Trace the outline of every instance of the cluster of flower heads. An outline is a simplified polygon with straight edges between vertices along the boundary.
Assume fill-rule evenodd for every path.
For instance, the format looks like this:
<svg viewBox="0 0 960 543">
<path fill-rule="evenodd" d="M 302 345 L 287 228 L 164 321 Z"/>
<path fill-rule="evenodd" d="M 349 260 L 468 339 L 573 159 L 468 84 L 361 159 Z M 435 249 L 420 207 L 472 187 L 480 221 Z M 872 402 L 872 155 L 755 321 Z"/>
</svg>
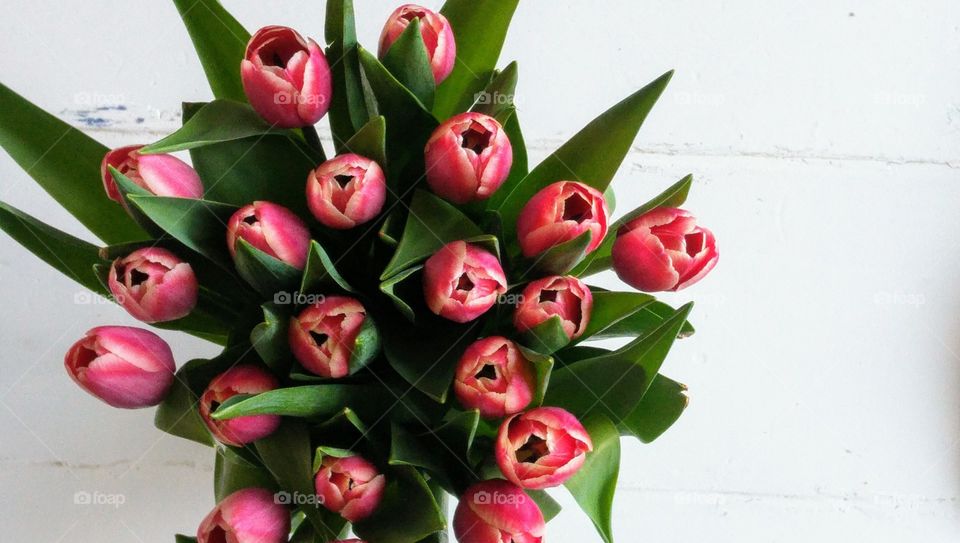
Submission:
<svg viewBox="0 0 960 543">
<path fill-rule="evenodd" d="M 460 404 L 500 423 L 494 453 L 503 478 L 477 483 L 461 498 L 452 526 L 462 543 L 541 542 L 544 516 L 522 489 L 544 489 L 562 484 L 578 471 L 593 446 L 589 434 L 573 414 L 556 407 L 529 408 L 536 392 L 535 370 L 521 347 L 506 337 L 492 336 L 477 340 L 465 350 L 457 365 L 453 389 Z M 243 85 L 252 107 L 268 122 L 287 128 L 311 126 L 326 114 L 332 93 L 331 72 L 321 47 L 289 28 L 270 25 L 251 37 L 241 68 Z M 160 404 L 173 384 L 175 365 L 169 345 L 152 332 L 132 327 L 108 326 L 91 329 L 66 355 L 65 369 L 81 388 L 116 408 L 137 408 Z M 617 276 L 637 289 L 650 292 L 681 290 L 705 276 L 718 260 L 715 237 L 683 209 L 657 208 L 627 223 L 617 232 L 611 255 Z M 511 143 L 501 124 L 490 116 L 471 112 L 455 116 L 438 126 L 423 151 L 428 185 L 436 195 L 459 205 L 489 198 L 507 180 L 513 157 Z M 460 324 L 475 320 L 495 306 L 507 289 L 507 280 L 497 255 L 479 245 L 457 240 L 442 247 L 425 262 L 423 277 L 424 303 L 435 314 Z M 152 324 L 188 316 L 197 303 L 199 284 L 190 265 L 167 249 L 149 246 L 113 261 L 107 283 L 116 300 L 136 319 Z M 522 254 L 530 259 L 590 231 L 588 253 L 596 250 L 607 234 L 610 213 L 602 193 L 582 182 L 559 180 L 536 193 L 519 213 L 516 230 Z M 326 228 L 346 230 L 376 219 L 385 205 L 387 186 L 384 171 L 373 159 L 344 153 L 317 166 L 306 179 L 306 202 L 313 217 Z M 304 309 L 290 320 L 288 343 L 295 358 L 309 373 L 328 379 L 343 378 L 359 368 L 350 367 L 355 344 L 368 316 L 363 304 L 353 297 L 330 295 Z M 240 241 L 297 269 L 305 268 L 311 235 L 307 224 L 293 212 L 272 202 L 256 201 L 238 210 L 227 223 L 226 244 L 234 258 Z M 200 524 L 199 542 L 286 542 L 290 527 L 289 512 L 266 490 L 248 487 L 223 499 Z M 233 367 L 212 380 L 200 398 L 199 411 L 211 434 L 224 445 L 243 446 L 270 435 L 281 424 L 279 415 L 254 415 L 222 420 L 211 417 L 218 407 L 235 395 L 255 395 L 281 386 L 266 369 L 246 364 Z M 137 145 L 113 150 L 103 158 L 102 175 L 108 197 L 127 206 L 110 170 L 110 166 L 153 195 L 198 199 L 204 195 L 200 177 L 189 165 L 169 154 L 141 154 Z M 557 316 L 568 339 L 578 339 L 589 323 L 593 302 L 590 289 L 575 276 L 550 276 L 531 281 L 524 289 L 512 320 L 518 332 L 525 332 Z M 353 523 L 371 516 L 382 499 L 386 481 L 375 465 L 360 456 L 325 457 L 314 477 L 322 505 Z M 443 16 L 420 6 L 406 5 L 394 11 L 381 34 L 380 53 L 383 57 L 411 21 L 418 18 L 437 84 L 451 73 L 457 49 L 452 29 Z"/>
</svg>

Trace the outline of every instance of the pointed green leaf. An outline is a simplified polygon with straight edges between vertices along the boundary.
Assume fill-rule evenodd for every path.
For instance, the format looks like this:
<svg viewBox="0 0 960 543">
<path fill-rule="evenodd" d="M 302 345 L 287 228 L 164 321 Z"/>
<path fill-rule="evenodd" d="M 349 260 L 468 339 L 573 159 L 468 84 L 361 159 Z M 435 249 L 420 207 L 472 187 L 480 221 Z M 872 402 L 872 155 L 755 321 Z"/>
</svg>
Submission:
<svg viewBox="0 0 960 543">
<path fill-rule="evenodd" d="M 568 344 L 570 340 L 563 329 L 562 320 L 559 316 L 555 315 L 545 321 L 521 334 L 521 341 L 526 347 L 535 352 L 545 355 L 549 355 L 559 350 Z"/>
<path fill-rule="evenodd" d="M 580 277 L 591 275 L 612 268 L 612 249 L 619 229 L 632 220 L 658 207 L 679 207 L 685 202 L 692 184 L 693 176 L 688 175 L 651 200 L 617 220 L 609 229 L 609 233 L 600 246 L 583 261 L 572 273 Z"/>
<path fill-rule="evenodd" d="M 341 290 L 348 292 L 356 292 L 342 275 L 338 272 L 332 259 L 323 247 L 316 241 L 311 241 L 308 257 L 300 287 L 300 293 L 327 292 Z"/>
<path fill-rule="evenodd" d="M 534 367 L 534 373 L 536 380 L 536 388 L 531 402 L 531 406 L 539 406 L 543 403 L 549 383 L 550 377 L 552 373 L 554 365 L 554 361 L 552 357 L 535 352 L 521 347 L 521 351 L 524 357 L 531 362 Z"/>
<path fill-rule="evenodd" d="M 245 240 L 239 238 L 237 241 L 235 262 L 237 271 L 243 279 L 261 294 L 272 299 L 277 294 L 283 292 L 292 292 L 299 284 L 302 272 L 278 259 L 267 254 L 254 247 Z"/>
<path fill-rule="evenodd" d="M 608 418 L 598 414 L 593 414 L 582 421 L 590 436 L 595 448 L 588 455 L 581 469 L 564 484 L 595 526 L 602 539 L 607 543 L 613 543 L 611 510 L 620 468 L 620 437 L 616 427 Z"/>
<path fill-rule="evenodd" d="M 404 325 L 385 326 L 381 331 L 384 344 L 384 353 L 391 366 L 405 379 L 417 389 L 441 403 L 445 402 L 449 389 L 452 384 L 457 362 L 469 344 L 475 340 L 480 330 L 478 321 L 465 325 L 458 325 L 437 317 L 415 328 Z"/>
<path fill-rule="evenodd" d="M 426 191 L 418 190 L 414 195 L 402 237 L 393 257 L 380 277 L 382 281 L 423 261 L 446 244 L 454 241 L 463 240 L 483 235 L 482 230 L 453 205 Z"/>
<path fill-rule="evenodd" d="M 219 502 L 234 492 L 246 488 L 254 487 L 275 490 L 276 484 L 269 472 L 261 466 L 256 465 L 240 460 L 226 452 L 227 448 L 217 448 L 214 473 L 214 482 L 215 498 Z"/>
<path fill-rule="evenodd" d="M 99 255 L 99 248 L 54 228 L 7 204 L 0 202 L 0 227 L 15 240 L 46 263 L 88 289 L 103 296 L 109 296 L 109 290 L 105 288 L 93 270 L 93 266 L 103 262 Z"/>
<path fill-rule="evenodd" d="M 381 283 L 380 289 L 391 301 L 396 309 L 408 320 L 412 322 L 416 320 L 416 311 L 413 307 L 422 305 L 415 302 L 422 294 L 421 279 L 423 266 L 417 266 L 400 272 Z"/>
<path fill-rule="evenodd" d="M 259 355 L 272 370 L 279 375 L 285 375 L 289 372 L 292 355 L 289 348 L 288 335 L 289 316 L 280 310 L 279 305 L 268 303 L 262 306 L 264 321 L 253 328 L 250 334 L 250 342 Z"/>
<path fill-rule="evenodd" d="M 533 490 L 527 489 L 525 491 L 529 497 L 537 503 L 543 515 L 546 522 L 548 522 L 557 516 L 561 512 L 562 508 L 559 503 L 550 496 L 546 491 L 540 490 Z"/>
<path fill-rule="evenodd" d="M 475 100 L 475 95 L 489 83 L 500 55 L 512 17 L 520 0 L 447 0 L 440 11 L 449 21 L 456 39 L 456 63 L 452 72 L 438 87 L 433 110 L 438 118 L 445 119 L 457 113 L 466 111 Z"/>
<path fill-rule="evenodd" d="M 95 235 L 106 243 L 116 243 L 144 239 L 146 235 L 118 204 L 108 199 L 104 190 L 100 170 L 101 161 L 108 152 L 107 148 L 61 120 L 39 108 L 0 83 L 0 111 L 5 112 L 0 118 L 0 145 L 45 191 Z"/>
<path fill-rule="evenodd" d="M 293 133 L 284 129 L 275 128 L 264 120 L 248 104 L 222 99 L 204 105 L 174 133 L 156 142 L 144 147 L 141 152 L 146 154 L 155 153 L 169 153 L 252 137 L 270 134 L 271 135 L 289 136 Z"/>
<path fill-rule="evenodd" d="M 331 130 L 338 154 L 344 153 L 343 144 L 371 119 L 365 101 L 357 49 L 357 41 L 352 0 L 328 0 L 327 5 L 325 35 L 328 46 L 326 53 L 331 66 L 333 85 L 333 93 L 329 115 Z"/>
<path fill-rule="evenodd" d="M 421 34 L 421 22 L 416 17 L 392 45 L 382 60 L 383 64 L 403 86 L 404 86 L 428 109 L 432 107 L 436 86 L 427 49 Z"/>
<path fill-rule="evenodd" d="M 197 543 L 197 539 L 195 537 L 182 535 L 178 533 L 175 537 L 175 543 Z"/>
<path fill-rule="evenodd" d="M 252 415 L 276 415 L 314 419 L 334 416 L 350 404 L 375 392 L 375 387 L 363 385 L 325 384 L 323 385 L 299 386 L 272 390 L 258 394 L 231 405 L 224 404 L 213 414 L 213 418 L 223 420 Z"/>
<path fill-rule="evenodd" d="M 522 182 L 513 187 L 499 208 L 504 218 L 505 235 L 508 240 L 515 238 L 515 221 L 524 204 L 537 192 L 556 181 L 565 180 L 579 181 L 603 191 L 607 188 L 629 150 L 648 114 L 672 77 L 672 72 L 668 72 L 613 107 L 591 122 L 553 154 L 538 165 Z"/>
<path fill-rule="evenodd" d="M 593 304 L 588 323 L 581 337 L 577 338 L 576 342 L 603 337 L 601 334 L 612 326 L 640 310 L 645 306 L 655 301 L 654 297 L 648 294 L 633 292 L 611 292 L 592 289 Z"/>
<path fill-rule="evenodd" d="M 408 543 L 418 541 L 447 527 L 445 517 L 424 478 L 413 467 L 397 466 L 386 471 L 387 484 L 381 503 L 372 516 L 354 525 L 354 532 L 365 540 L 380 543 Z"/>
<path fill-rule="evenodd" d="M 236 19 L 216 0 L 173 0 L 193 42 L 214 96 L 218 98 L 246 101 L 240 76 L 240 67 L 250 35 Z"/>
<path fill-rule="evenodd" d="M 521 280 L 529 279 L 536 272 L 536 276 L 557 275 L 565 275 L 582 261 L 592 240 L 592 232 L 588 230 L 573 239 L 563 242 L 548 249 L 533 259 L 526 259 L 521 266 Z"/>
<path fill-rule="evenodd" d="M 507 119 L 515 109 L 514 104 L 515 91 L 518 80 L 518 68 L 516 62 L 511 62 L 504 70 L 496 74 L 492 80 L 478 95 L 470 111 L 486 114 L 495 118 L 505 114 Z"/>
<path fill-rule="evenodd" d="M 512 106 L 509 110 L 509 116 L 503 124 L 505 132 L 511 143 L 513 154 L 513 161 L 510 172 L 505 182 L 487 201 L 486 209 L 492 213 L 499 209 L 507 198 L 524 180 L 529 173 L 528 156 L 516 108 Z M 507 114 L 501 111 L 501 116 Z M 502 225 L 502 216 L 500 221 Z"/>
<path fill-rule="evenodd" d="M 226 241 L 226 225 L 232 215 L 239 209 L 235 206 L 212 201 L 145 195 L 130 195 L 129 199 L 132 204 L 162 230 L 191 249 L 222 265 L 230 266 L 231 260 Z"/>
<path fill-rule="evenodd" d="M 611 325 L 594 335 L 591 339 L 599 339 L 615 337 L 638 337 L 646 334 L 660 325 L 674 314 L 674 308 L 662 302 L 653 301 L 642 306 L 635 312 Z M 696 331 L 688 321 L 683 324 L 678 334 L 678 339 L 688 337 Z"/>
<path fill-rule="evenodd" d="M 677 421 L 689 403 L 686 386 L 662 375 L 657 375 L 654 379 L 640 403 L 620 425 L 621 433 L 625 435 L 633 435 L 645 443 L 650 443 L 659 437 Z"/>
<path fill-rule="evenodd" d="M 388 166 L 386 150 L 386 122 L 384 116 L 377 116 L 372 119 L 355 134 L 343 145 L 345 152 L 350 152 L 370 159 L 376 162 L 386 171 Z"/>
</svg>

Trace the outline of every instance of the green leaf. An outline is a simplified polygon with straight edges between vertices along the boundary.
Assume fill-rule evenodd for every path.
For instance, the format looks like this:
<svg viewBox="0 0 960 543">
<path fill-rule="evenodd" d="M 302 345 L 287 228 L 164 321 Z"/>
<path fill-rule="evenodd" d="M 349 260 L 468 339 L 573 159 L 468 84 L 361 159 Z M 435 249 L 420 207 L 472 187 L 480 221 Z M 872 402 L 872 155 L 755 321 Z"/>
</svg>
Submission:
<svg viewBox="0 0 960 543">
<path fill-rule="evenodd" d="M 197 539 L 194 537 L 177 534 L 175 537 L 175 543 L 197 543 Z"/>
<path fill-rule="evenodd" d="M 353 528 L 357 535 L 365 540 L 380 543 L 408 543 L 418 541 L 436 532 L 446 529 L 445 517 L 425 480 L 414 468 L 399 466 L 386 470 L 387 485 L 380 505 L 372 516 L 355 524 Z"/>
<path fill-rule="evenodd" d="M 374 56 L 360 47 L 358 51 L 365 87 L 369 92 L 368 102 L 372 102 L 376 113 L 386 118 L 386 141 L 387 155 L 390 160 L 390 189 L 401 198 L 422 180 L 424 175 L 423 150 L 431 134 L 439 124 L 429 111 L 425 110 L 419 100 L 395 78 Z"/>
<path fill-rule="evenodd" d="M 235 455 L 227 454 L 225 448 L 217 448 L 214 473 L 214 485 L 215 497 L 218 503 L 234 492 L 246 488 L 256 487 L 275 490 L 276 485 L 270 473 L 261 466 L 252 464 L 249 462 L 238 459 Z"/>
<path fill-rule="evenodd" d="M 554 365 L 554 358 L 520 347 L 524 357 L 532 363 L 536 380 L 536 387 L 531 406 L 541 406 L 544 400 Z"/>
<path fill-rule="evenodd" d="M 672 77 L 672 70 L 616 105 L 591 122 L 560 148 L 531 171 L 523 181 L 512 188 L 512 192 L 506 196 L 499 209 L 503 215 L 506 239 L 514 239 L 516 218 L 524 205 L 537 192 L 556 181 L 565 180 L 580 181 L 601 191 L 605 190 L 621 165 L 646 117 Z"/>
<path fill-rule="evenodd" d="M 426 191 L 418 190 L 414 195 L 403 234 L 395 253 L 380 278 L 384 280 L 423 261 L 446 244 L 455 241 L 462 240 L 483 235 L 482 230 L 454 206 L 442 199 Z"/>
<path fill-rule="evenodd" d="M 529 172 L 528 156 L 516 108 L 512 105 L 509 109 L 509 116 L 503 124 L 505 132 L 511 143 L 513 154 L 513 161 L 509 175 L 503 184 L 487 201 L 486 209 L 490 212 L 496 212 L 507 198 L 524 180 Z M 507 114 L 502 112 L 501 116 Z"/>
<path fill-rule="evenodd" d="M 261 305 L 264 317 L 264 321 L 253 328 L 250 333 L 250 342 L 259 355 L 272 370 L 279 375 L 285 375 L 289 373 L 292 356 L 289 346 L 288 335 L 289 316 L 280 310 L 278 306 L 272 303 Z"/>
<path fill-rule="evenodd" d="M 292 493 L 298 493 L 302 496 L 310 496 L 315 494 L 314 477 L 312 466 L 313 451 L 310 444 L 310 436 L 306 425 L 287 419 L 281 425 L 276 432 L 254 443 L 266 467 L 283 490 Z M 313 526 L 325 539 L 336 539 L 345 523 L 342 518 L 321 507 L 307 505 L 302 509 Z"/>
<path fill-rule="evenodd" d="M 590 435 L 595 449 L 588 455 L 581 469 L 564 484 L 584 511 L 592 521 L 604 541 L 609 543 L 613 541 L 611 512 L 620 466 L 620 437 L 616 427 L 610 420 L 600 414 L 593 414 L 582 422 Z"/>
<path fill-rule="evenodd" d="M 348 364 L 350 375 L 354 374 L 368 365 L 379 355 L 381 346 L 380 335 L 372 316 L 368 314 L 361 325 L 361 329 L 357 336 Z"/>
<path fill-rule="evenodd" d="M 212 201 L 145 195 L 129 195 L 129 200 L 136 208 L 162 230 L 191 249 L 224 266 L 230 266 L 231 259 L 226 242 L 226 225 L 232 215 L 239 209 L 235 206 Z"/>
<path fill-rule="evenodd" d="M 292 292 L 299 284 L 302 272 L 278 259 L 267 254 L 254 247 L 245 240 L 237 239 L 235 263 L 237 270 L 241 277 L 263 295 L 270 298 L 281 292 Z"/>
<path fill-rule="evenodd" d="M 521 338 L 522 343 L 531 350 L 544 355 L 549 355 L 559 350 L 568 344 L 570 340 L 563 329 L 562 320 L 559 316 L 555 315 L 536 326 L 522 333 Z"/>
<path fill-rule="evenodd" d="M 205 184 L 205 199 L 238 206 L 243 206 L 258 200 L 270 201 L 285 206 L 302 217 L 309 217 L 304 194 L 308 174 L 317 164 L 311 150 L 303 143 L 282 135 L 273 134 L 254 136 L 190 149 L 193 165 Z M 197 113 L 202 104 L 184 104 L 184 121 L 189 122 Z"/>
<path fill-rule="evenodd" d="M 213 440 L 199 413 L 198 405 L 200 396 L 210 382 L 218 375 L 232 366 L 241 362 L 243 357 L 236 356 L 241 353 L 238 348 L 226 349 L 220 356 L 209 360 L 201 359 L 189 361 L 176 372 L 176 378 L 169 394 L 158 407 L 155 417 L 155 426 L 165 432 L 206 445 L 213 445 Z"/>
<path fill-rule="evenodd" d="M 604 337 L 602 334 L 612 326 L 641 310 L 645 306 L 655 301 L 654 297 L 648 294 L 632 292 L 614 292 L 592 289 L 593 304 L 588 323 L 581 337 L 574 341 L 575 342 Z"/>
<path fill-rule="evenodd" d="M 458 325 L 436 318 L 416 328 L 404 325 L 394 326 L 384 326 L 381 331 L 384 344 L 384 353 L 391 366 L 405 379 L 417 389 L 439 402 L 444 403 L 453 380 L 457 362 L 469 344 L 475 340 L 480 331 L 479 320 L 467 325 Z"/>
<path fill-rule="evenodd" d="M 416 321 L 416 311 L 413 306 L 421 306 L 413 301 L 422 297 L 422 290 L 421 283 L 423 266 L 417 266 L 400 272 L 381 283 L 380 289 L 391 301 L 396 309 L 408 320 L 412 322 Z"/>
<path fill-rule="evenodd" d="M 316 241 L 311 241 L 308 257 L 300 287 L 300 293 L 308 293 L 333 290 L 342 290 L 348 292 L 356 292 L 342 275 L 338 272 L 332 259 L 322 246 Z"/>
<path fill-rule="evenodd" d="M 393 74 L 395 78 L 413 94 L 428 109 L 432 107 L 436 86 L 427 49 L 421 34 L 421 21 L 416 17 L 392 45 L 382 60 L 383 65 Z"/>
<path fill-rule="evenodd" d="M 365 101 L 357 49 L 357 41 L 352 0 L 328 0 L 327 5 L 325 35 L 328 46 L 326 53 L 331 65 L 333 85 L 333 94 L 329 114 L 329 118 L 334 141 L 338 154 L 344 153 L 343 144 L 371 119 Z"/>
<path fill-rule="evenodd" d="M 391 443 L 388 463 L 393 466 L 411 466 L 424 469 L 441 476 L 445 475 L 445 466 L 437 451 L 429 447 L 417 436 L 400 425 L 394 423 L 391 430 Z"/>
<path fill-rule="evenodd" d="M 543 515 L 546 522 L 548 522 L 557 516 L 561 512 L 562 508 L 559 503 L 550 496 L 546 491 L 540 490 L 534 490 L 526 489 L 525 492 L 539 507 Z"/>
<path fill-rule="evenodd" d="M 109 296 L 109 290 L 105 288 L 93 270 L 93 266 L 103 262 L 99 255 L 99 248 L 54 228 L 7 204 L 0 202 L 0 228 L 24 247 L 49 265 L 88 289 L 103 296 Z"/>
<path fill-rule="evenodd" d="M 516 62 L 512 62 L 503 70 L 496 74 L 492 80 L 479 94 L 472 107 L 471 111 L 485 114 L 494 117 L 505 115 L 508 120 L 515 111 L 514 102 L 515 91 L 518 80 L 518 67 Z"/>
<path fill-rule="evenodd" d="M 251 36 L 235 18 L 216 0 L 173 0 L 193 42 L 214 96 L 220 98 L 246 101 L 240 76 L 240 65 L 245 55 L 246 46 Z"/>
<path fill-rule="evenodd" d="M 119 193 L 124 200 L 124 204 L 129 214 L 139 226 L 153 238 L 159 238 L 163 236 L 163 231 L 137 208 L 130 199 L 131 196 L 136 195 L 152 196 L 152 193 L 136 184 L 135 182 L 112 166 L 108 166 L 108 170 L 113 179 Z"/>
<path fill-rule="evenodd" d="M 520 0 L 447 0 L 440 12 L 448 19 L 456 38 L 457 56 L 455 66 L 449 77 L 438 87 L 433 110 L 437 118 L 445 119 L 457 113 L 467 110 L 474 101 L 475 95 L 488 84 L 495 68 L 512 18 Z"/>
<path fill-rule="evenodd" d="M 634 411 L 657 374 L 693 305 L 686 304 L 654 330 L 615 351 L 569 364 L 553 372 L 545 403 L 566 409 L 574 414 L 581 417 L 598 409 L 619 425 Z"/>
<path fill-rule="evenodd" d="M 354 153 L 373 160 L 385 170 L 388 166 L 386 147 L 386 119 L 382 116 L 377 116 L 372 119 L 365 125 L 344 144 L 345 151 Z"/>
<path fill-rule="evenodd" d="M 616 337 L 635 337 L 642 336 L 661 325 L 664 321 L 672 316 L 675 310 L 670 306 L 660 301 L 654 301 L 644 305 L 634 313 L 620 320 L 594 335 L 591 339 L 598 339 Z M 688 337 L 696 331 L 689 321 L 684 323 L 678 334 L 678 339 Z"/>
<path fill-rule="evenodd" d="M 588 230 L 573 239 L 563 242 L 548 249 L 538 256 L 531 260 L 528 259 L 524 265 L 526 269 L 520 279 L 526 279 L 531 273 L 537 271 L 539 276 L 550 275 L 564 275 L 582 261 L 592 240 L 592 232 Z"/>
<path fill-rule="evenodd" d="M 15 93 L 5 85 L 0 84 L 0 111 L 4 112 L 0 119 L 0 144 L 17 164 L 65 209 L 102 241 L 109 244 L 145 239 L 145 233 L 126 213 L 120 205 L 108 199 L 105 193 L 100 172 L 101 161 L 108 151 L 106 147 Z"/>
<path fill-rule="evenodd" d="M 643 205 L 635 209 L 619 219 L 609 228 L 609 233 L 600 246 L 583 261 L 572 273 L 581 277 L 591 275 L 612 268 L 612 249 L 619 229 L 632 220 L 658 207 L 679 207 L 685 202 L 692 184 L 693 176 L 688 175 L 654 198 Z"/>
<path fill-rule="evenodd" d="M 261 393 L 230 405 L 224 404 L 213 414 L 213 418 L 222 420 L 254 415 L 278 415 L 314 419 L 334 416 L 350 404 L 375 392 L 375 387 L 363 385 L 325 384 L 319 385 L 301 386 L 277 389 Z"/>
<path fill-rule="evenodd" d="M 221 99 L 203 105 L 181 128 L 165 138 L 144 147 L 141 152 L 146 154 L 157 153 L 168 153 L 185 150 L 262 135 L 273 135 L 290 136 L 291 131 L 275 128 L 264 120 L 247 104 L 234 101 Z"/>
<path fill-rule="evenodd" d="M 645 443 L 650 443 L 659 437 L 677 421 L 686 408 L 689 402 L 686 385 L 682 384 L 662 375 L 658 374 L 654 379 L 642 400 L 622 423 L 620 430 L 623 435 L 633 435 Z"/>
</svg>

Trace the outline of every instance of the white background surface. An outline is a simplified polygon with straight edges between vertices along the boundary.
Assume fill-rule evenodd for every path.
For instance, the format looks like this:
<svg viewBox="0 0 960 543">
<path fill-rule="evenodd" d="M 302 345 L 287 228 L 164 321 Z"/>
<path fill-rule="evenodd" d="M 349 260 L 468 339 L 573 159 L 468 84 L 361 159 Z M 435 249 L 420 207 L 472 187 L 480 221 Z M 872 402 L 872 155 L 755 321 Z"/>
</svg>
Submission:
<svg viewBox="0 0 960 543">
<path fill-rule="evenodd" d="M 660 542 L 957 541 L 960 530 L 960 248 L 960 33 L 960 5 L 953 0 L 760 2 L 523 0 L 502 58 L 520 61 L 518 101 L 533 159 L 540 159 L 602 110 L 672 67 L 678 74 L 649 119 L 616 181 L 620 210 L 630 209 L 689 171 L 697 176 L 688 207 L 719 235 L 723 257 L 713 276 L 670 301 L 696 300 L 697 335 L 679 344 L 666 364 L 665 373 L 690 385 L 692 406 L 672 430 L 651 446 L 626 441 L 614 522 L 619 540 Z M 0 541 L 171 542 L 173 532 L 191 533 L 212 504 L 212 453 L 207 449 L 164 435 L 152 428 L 152 410 L 128 412 L 109 409 L 78 390 L 62 371 L 62 353 L 89 327 L 133 322 L 116 306 L 74 304 L 79 288 L 0 234 L 0 347 Z M 186 33 L 171 2 L 85 0 L 46 2 L 3 0 L 0 77 L 6 84 L 110 145 L 151 141 L 176 127 L 179 102 L 211 97 Z M 323 2 L 225 0 L 246 27 L 285 23 L 322 40 Z M 0 158 L 0 198 L 76 235 L 83 230 L 3 154 Z M 567 496 L 565 512 L 548 527 L 549 542 L 596 541 L 591 525 Z M 362 42 L 371 48 L 394 2 L 356 0 Z M 181 362 L 214 351 L 200 342 L 165 333 Z M 76 491 L 123 496 L 123 505 L 74 505 Z M 89 111 L 121 104 L 126 111 Z"/>
</svg>

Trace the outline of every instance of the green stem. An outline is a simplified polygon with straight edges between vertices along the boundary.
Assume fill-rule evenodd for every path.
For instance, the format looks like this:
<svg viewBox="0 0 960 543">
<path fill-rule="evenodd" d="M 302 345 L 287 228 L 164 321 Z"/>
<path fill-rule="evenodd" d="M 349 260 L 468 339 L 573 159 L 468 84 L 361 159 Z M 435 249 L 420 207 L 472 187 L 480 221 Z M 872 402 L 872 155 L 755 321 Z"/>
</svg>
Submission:
<svg viewBox="0 0 960 543">
<path fill-rule="evenodd" d="M 307 145 L 318 154 L 321 158 L 325 158 L 325 153 L 318 133 L 314 125 L 302 127 L 302 132 Z"/>
</svg>

